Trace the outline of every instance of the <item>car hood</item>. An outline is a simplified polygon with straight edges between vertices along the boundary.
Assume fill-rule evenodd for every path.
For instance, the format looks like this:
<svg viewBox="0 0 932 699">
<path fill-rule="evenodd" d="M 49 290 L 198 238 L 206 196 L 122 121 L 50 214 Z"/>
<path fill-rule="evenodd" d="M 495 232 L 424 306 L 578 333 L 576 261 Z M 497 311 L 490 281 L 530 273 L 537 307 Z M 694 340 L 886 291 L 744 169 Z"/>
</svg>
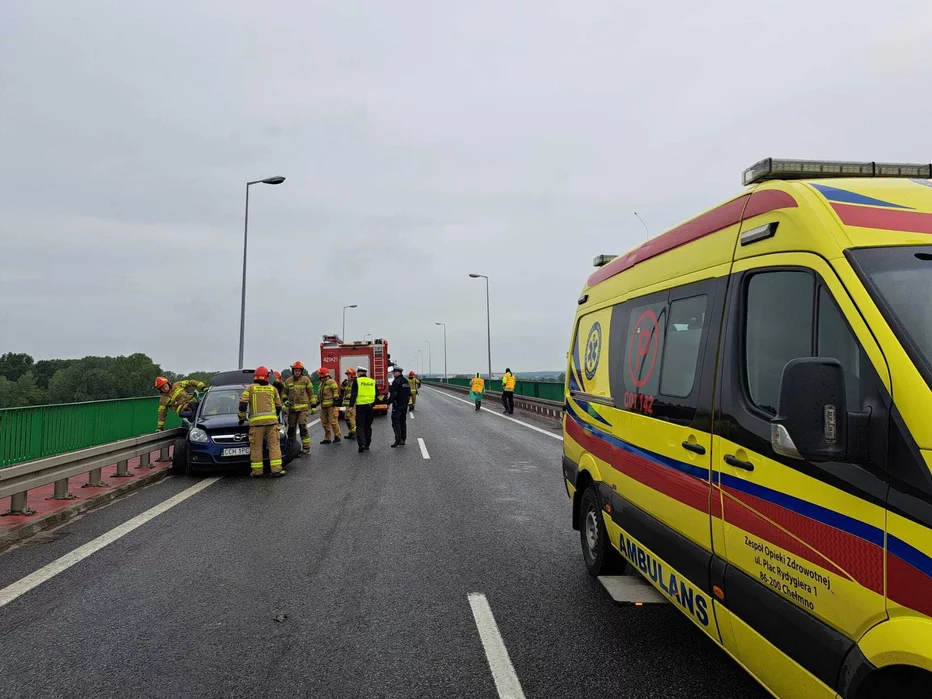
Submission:
<svg viewBox="0 0 932 699">
<path fill-rule="evenodd" d="M 230 429 L 239 427 L 239 421 L 236 415 L 224 414 L 226 415 L 202 416 L 197 421 L 198 426 L 207 430 Z"/>
</svg>

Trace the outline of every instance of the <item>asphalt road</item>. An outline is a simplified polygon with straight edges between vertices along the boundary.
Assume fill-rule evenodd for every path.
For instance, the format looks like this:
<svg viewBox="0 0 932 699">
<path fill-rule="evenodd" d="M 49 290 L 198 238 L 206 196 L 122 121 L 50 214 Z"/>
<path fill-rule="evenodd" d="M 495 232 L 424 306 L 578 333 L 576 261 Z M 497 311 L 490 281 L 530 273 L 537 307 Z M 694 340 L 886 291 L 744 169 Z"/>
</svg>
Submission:
<svg viewBox="0 0 932 699">
<path fill-rule="evenodd" d="M 223 478 L 0 608 L 0 697 L 499 697 L 467 595 L 484 593 L 526 697 L 633 697 L 744 699 L 766 696 L 751 679 L 672 606 L 617 607 L 584 568 L 561 477 L 559 427 L 516 414 L 521 421 L 541 427 L 547 435 L 488 412 L 478 412 L 446 393 L 428 390 L 421 395 L 406 447 L 392 450 L 390 420 L 375 420 L 373 451 L 359 455 L 353 443 L 323 446 L 318 424 L 311 459 L 298 462 L 284 479 Z M 0 556 L 0 589 L 8 586 L 197 483 L 194 479 L 170 478 L 34 538 Z M 431 459 L 424 459 L 416 438 L 422 437 Z"/>
</svg>

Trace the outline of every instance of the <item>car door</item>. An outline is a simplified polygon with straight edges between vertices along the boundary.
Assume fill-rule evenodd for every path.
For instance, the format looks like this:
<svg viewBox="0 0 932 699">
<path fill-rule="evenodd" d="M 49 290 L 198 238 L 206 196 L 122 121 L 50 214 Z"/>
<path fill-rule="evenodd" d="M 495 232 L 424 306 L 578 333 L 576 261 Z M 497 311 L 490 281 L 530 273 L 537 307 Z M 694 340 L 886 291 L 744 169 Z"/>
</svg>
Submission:
<svg viewBox="0 0 932 699">
<path fill-rule="evenodd" d="M 878 463 L 863 467 L 844 463 L 813 463 L 776 454 L 771 445 L 771 419 L 776 411 L 783 367 L 792 358 L 822 355 L 838 359 L 845 369 L 850 411 L 872 410 L 881 420 L 889 406 L 889 375 L 881 353 L 836 275 L 821 257 L 804 253 L 783 253 L 738 261 L 733 268 L 719 371 L 721 380 L 714 424 L 713 453 L 724 526 L 724 601 L 731 623 L 730 650 L 779 696 L 832 697 L 842 663 L 862 633 L 885 617 L 884 587 L 885 459 L 877 449 Z"/>
</svg>

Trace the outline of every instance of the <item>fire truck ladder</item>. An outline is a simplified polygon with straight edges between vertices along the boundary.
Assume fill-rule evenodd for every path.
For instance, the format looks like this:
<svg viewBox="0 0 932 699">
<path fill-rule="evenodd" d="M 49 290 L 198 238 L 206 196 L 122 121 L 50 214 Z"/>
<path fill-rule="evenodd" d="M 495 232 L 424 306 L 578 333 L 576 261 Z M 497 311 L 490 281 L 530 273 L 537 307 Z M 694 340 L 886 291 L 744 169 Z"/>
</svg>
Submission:
<svg viewBox="0 0 932 699">
<path fill-rule="evenodd" d="M 387 366 L 385 362 L 384 345 L 374 345 L 373 366 L 373 374 L 372 378 L 375 379 L 377 383 L 383 384 L 386 380 L 387 370 Z"/>
</svg>

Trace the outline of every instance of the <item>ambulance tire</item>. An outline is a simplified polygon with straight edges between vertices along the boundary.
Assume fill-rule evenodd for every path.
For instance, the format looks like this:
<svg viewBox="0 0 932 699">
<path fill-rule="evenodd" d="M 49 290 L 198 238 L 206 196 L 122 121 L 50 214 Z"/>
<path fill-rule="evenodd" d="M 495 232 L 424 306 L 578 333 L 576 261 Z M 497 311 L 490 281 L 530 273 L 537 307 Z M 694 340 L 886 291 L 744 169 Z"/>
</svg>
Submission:
<svg viewBox="0 0 932 699">
<path fill-rule="evenodd" d="M 185 439 L 179 439 L 175 441 L 173 448 L 172 463 L 170 468 L 170 472 L 175 475 L 184 475 L 188 473 L 187 464 L 187 443 Z"/>
<path fill-rule="evenodd" d="M 625 569 L 626 562 L 611 544 L 602 515 L 602 502 L 595 485 L 590 485 L 583 493 L 580 506 L 580 537 L 583 554 L 584 562 L 590 575 L 595 577 L 603 575 L 622 575 Z"/>
</svg>

